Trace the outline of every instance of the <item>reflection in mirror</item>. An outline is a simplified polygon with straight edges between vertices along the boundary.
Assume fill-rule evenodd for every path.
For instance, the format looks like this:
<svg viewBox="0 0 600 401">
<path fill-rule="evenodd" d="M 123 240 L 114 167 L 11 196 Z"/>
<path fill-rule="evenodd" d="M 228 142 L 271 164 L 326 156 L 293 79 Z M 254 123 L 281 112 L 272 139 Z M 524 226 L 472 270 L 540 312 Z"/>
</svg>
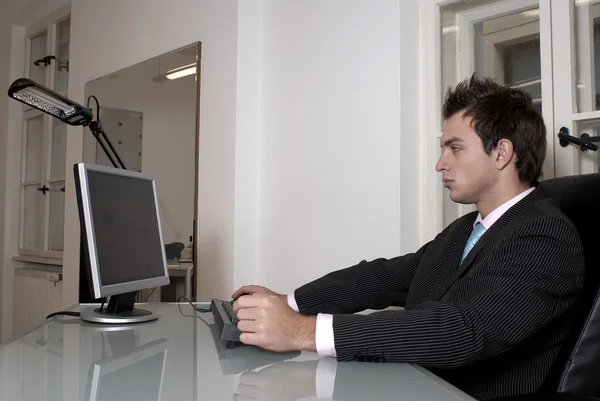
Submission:
<svg viewBox="0 0 600 401">
<path fill-rule="evenodd" d="M 153 58 L 87 83 L 85 97 L 95 96 L 99 103 L 99 114 L 93 101 L 88 105 L 99 118 L 108 137 L 128 169 L 153 175 L 156 179 L 163 236 L 166 247 L 171 281 L 171 285 L 143 292 L 137 302 L 155 301 L 174 301 L 185 294 L 186 285 L 175 276 L 183 276 L 186 269 L 196 270 L 193 261 L 193 235 L 196 210 L 196 177 L 195 170 L 197 153 L 198 117 L 200 43 L 195 43 L 178 50 Z M 110 166 L 110 162 L 92 135 L 86 132 L 84 138 L 84 162 Z"/>
</svg>

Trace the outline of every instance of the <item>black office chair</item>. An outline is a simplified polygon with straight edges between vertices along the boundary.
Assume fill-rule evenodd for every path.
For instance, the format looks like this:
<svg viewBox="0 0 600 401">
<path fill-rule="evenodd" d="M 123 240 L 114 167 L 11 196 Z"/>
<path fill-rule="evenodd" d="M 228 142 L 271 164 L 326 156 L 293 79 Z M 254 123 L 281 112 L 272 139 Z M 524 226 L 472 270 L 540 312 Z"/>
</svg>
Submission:
<svg viewBox="0 0 600 401">
<path fill-rule="evenodd" d="M 600 173 L 590 174 L 549 179 L 541 182 L 539 186 L 549 198 L 555 200 L 561 209 L 572 221 L 578 230 L 584 246 L 586 269 L 583 290 L 576 306 L 571 332 L 564 342 L 560 353 L 538 394 L 502 398 L 503 401 L 538 400 L 551 401 L 600 400 Z"/>
</svg>

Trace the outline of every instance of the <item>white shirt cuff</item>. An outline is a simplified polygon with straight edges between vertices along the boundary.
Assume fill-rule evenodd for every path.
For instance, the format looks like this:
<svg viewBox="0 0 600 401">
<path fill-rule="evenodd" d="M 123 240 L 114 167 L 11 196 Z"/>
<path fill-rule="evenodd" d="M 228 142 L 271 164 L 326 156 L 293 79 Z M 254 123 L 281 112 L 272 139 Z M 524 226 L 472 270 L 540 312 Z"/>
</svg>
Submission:
<svg viewBox="0 0 600 401">
<path fill-rule="evenodd" d="M 317 351 L 320 356 L 330 356 L 335 357 L 336 353 L 334 341 L 333 324 L 333 315 L 321 313 L 317 315 L 316 328 L 316 334 L 315 338 Z"/>
<path fill-rule="evenodd" d="M 294 310 L 299 313 L 299 309 L 295 299 L 294 293 L 291 293 L 287 295 L 287 297 L 288 305 Z"/>
<path fill-rule="evenodd" d="M 337 368 L 337 361 L 333 358 L 321 358 L 318 363 L 316 373 L 315 381 L 316 393 L 316 397 L 320 399 L 333 399 L 334 388 L 335 384 L 335 379 Z"/>
</svg>

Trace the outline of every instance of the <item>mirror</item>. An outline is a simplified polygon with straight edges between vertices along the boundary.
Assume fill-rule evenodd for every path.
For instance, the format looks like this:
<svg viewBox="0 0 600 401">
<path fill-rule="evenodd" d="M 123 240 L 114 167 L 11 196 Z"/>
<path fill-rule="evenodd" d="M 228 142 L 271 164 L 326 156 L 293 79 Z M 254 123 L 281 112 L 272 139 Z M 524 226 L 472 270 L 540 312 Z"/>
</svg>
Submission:
<svg viewBox="0 0 600 401">
<path fill-rule="evenodd" d="M 194 286 L 193 282 L 196 271 L 194 249 L 195 223 L 197 219 L 197 181 L 196 168 L 198 155 L 201 42 L 197 42 L 190 45 L 145 61 L 86 83 L 85 98 L 96 96 L 99 106 L 99 113 L 94 98 L 88 100 L 88 106 L 101 121 L 106 135 L 112 143 L 127 169 L 149 174 L 155 177 L 159 201 L 159 207 L 171 284 L 160 288 L 145 290 L 139 293 L 137 302 L 174 302 L 182 295 L 193 301 Z M 90 132 L 86 130 L 84 137 L 83 162 L 112 166 L 109 160 Z"/>
</svg>

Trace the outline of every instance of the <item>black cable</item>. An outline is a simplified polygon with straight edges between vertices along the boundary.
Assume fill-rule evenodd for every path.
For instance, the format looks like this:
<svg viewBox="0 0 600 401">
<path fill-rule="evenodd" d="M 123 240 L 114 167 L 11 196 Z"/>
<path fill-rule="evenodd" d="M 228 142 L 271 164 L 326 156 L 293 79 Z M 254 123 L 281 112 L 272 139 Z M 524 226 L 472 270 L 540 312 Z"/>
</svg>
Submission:
<svg viewBox="0 0 600 401">
<path fill-rule="evenodd" d="M 147 297 L 146 298 L 146 299 L 147 300 L 143 301 L 147 303 L 149 299 L 155 291 L 157 287 L 154 287 Z"/>
<path fill-rule="evenodd" d="M 182 299 L 189 303 L 197 312 L 204 313 L 212 311 L 209 309 L 202 309 L 194 305 L 189 299 L 184 296 L 180 296 L 177 301 L 179 304 Z"/>
<path fill-rule="evenodd" d="M 100 121 L 99 116 L 99 104 L 98 99 L 94 96 L 92 95 L 88 97 L 87 102 L 87 107 L 89 110 L 90 99 L 94 99 L 96 104 L 96 120 Z"/>
<path fill-rule="evenodd" d="M 89 127 L 93 134 L 97 139 L 103 149 L 104 152 L 109 159 L 112 164 L 115 168 L 121 168 L 127 171 L 127 169 L 111 141 L 103 130 L 102 125 L 99 114 L 99 108 L 100 108 L 98 99 L 92 95 L 87 98 L 87 106 L 89 109 L 90 99 L 94 99 L 96 106 L 96 120 L 89 123 Z M 107 151 L 106 144 L 111 149 L 112 155 Z M 115 157 L 119 164 L 114 161 L 113 156 Z"/>
<path fill-rule="evenodd" d="M 54 316 L 58 316 L 61 315 L 78 317 L 80 316 L 80 312 L 64 311 L 59 311 L 61 312 L 56 312 L 52 313 L 45 318 L 48 319 Z"/>
<path fill-rule="evenodd" d="M 179 300 L 183 299 L 189 303 L 194 309 L 197 313 L 206 313 L 211 311 L 210 309 L 208 310 L 203 310 L 198 308 L 194 305 L 192 303 L 190 300 L 183 296 L 181 296 L 177 299 Z M 181 309 L 181 304 L 178 300 L 178 307 L 180 314 L 186 317 L 194 317 L 194 315 L 190 315 L 184 314 L 182 310 Z M 210 323 L 209 323 L 200 316 L 196 315 L 206 326 L 210 328 L 211 327 Z"/>
<path fill-rule="evenodd" d="M 102 298 L 102 301 L 100 309 L 100 313 L 104 312 L 103 311 L 104 306 L 106 298 Z"/>
</svg>

